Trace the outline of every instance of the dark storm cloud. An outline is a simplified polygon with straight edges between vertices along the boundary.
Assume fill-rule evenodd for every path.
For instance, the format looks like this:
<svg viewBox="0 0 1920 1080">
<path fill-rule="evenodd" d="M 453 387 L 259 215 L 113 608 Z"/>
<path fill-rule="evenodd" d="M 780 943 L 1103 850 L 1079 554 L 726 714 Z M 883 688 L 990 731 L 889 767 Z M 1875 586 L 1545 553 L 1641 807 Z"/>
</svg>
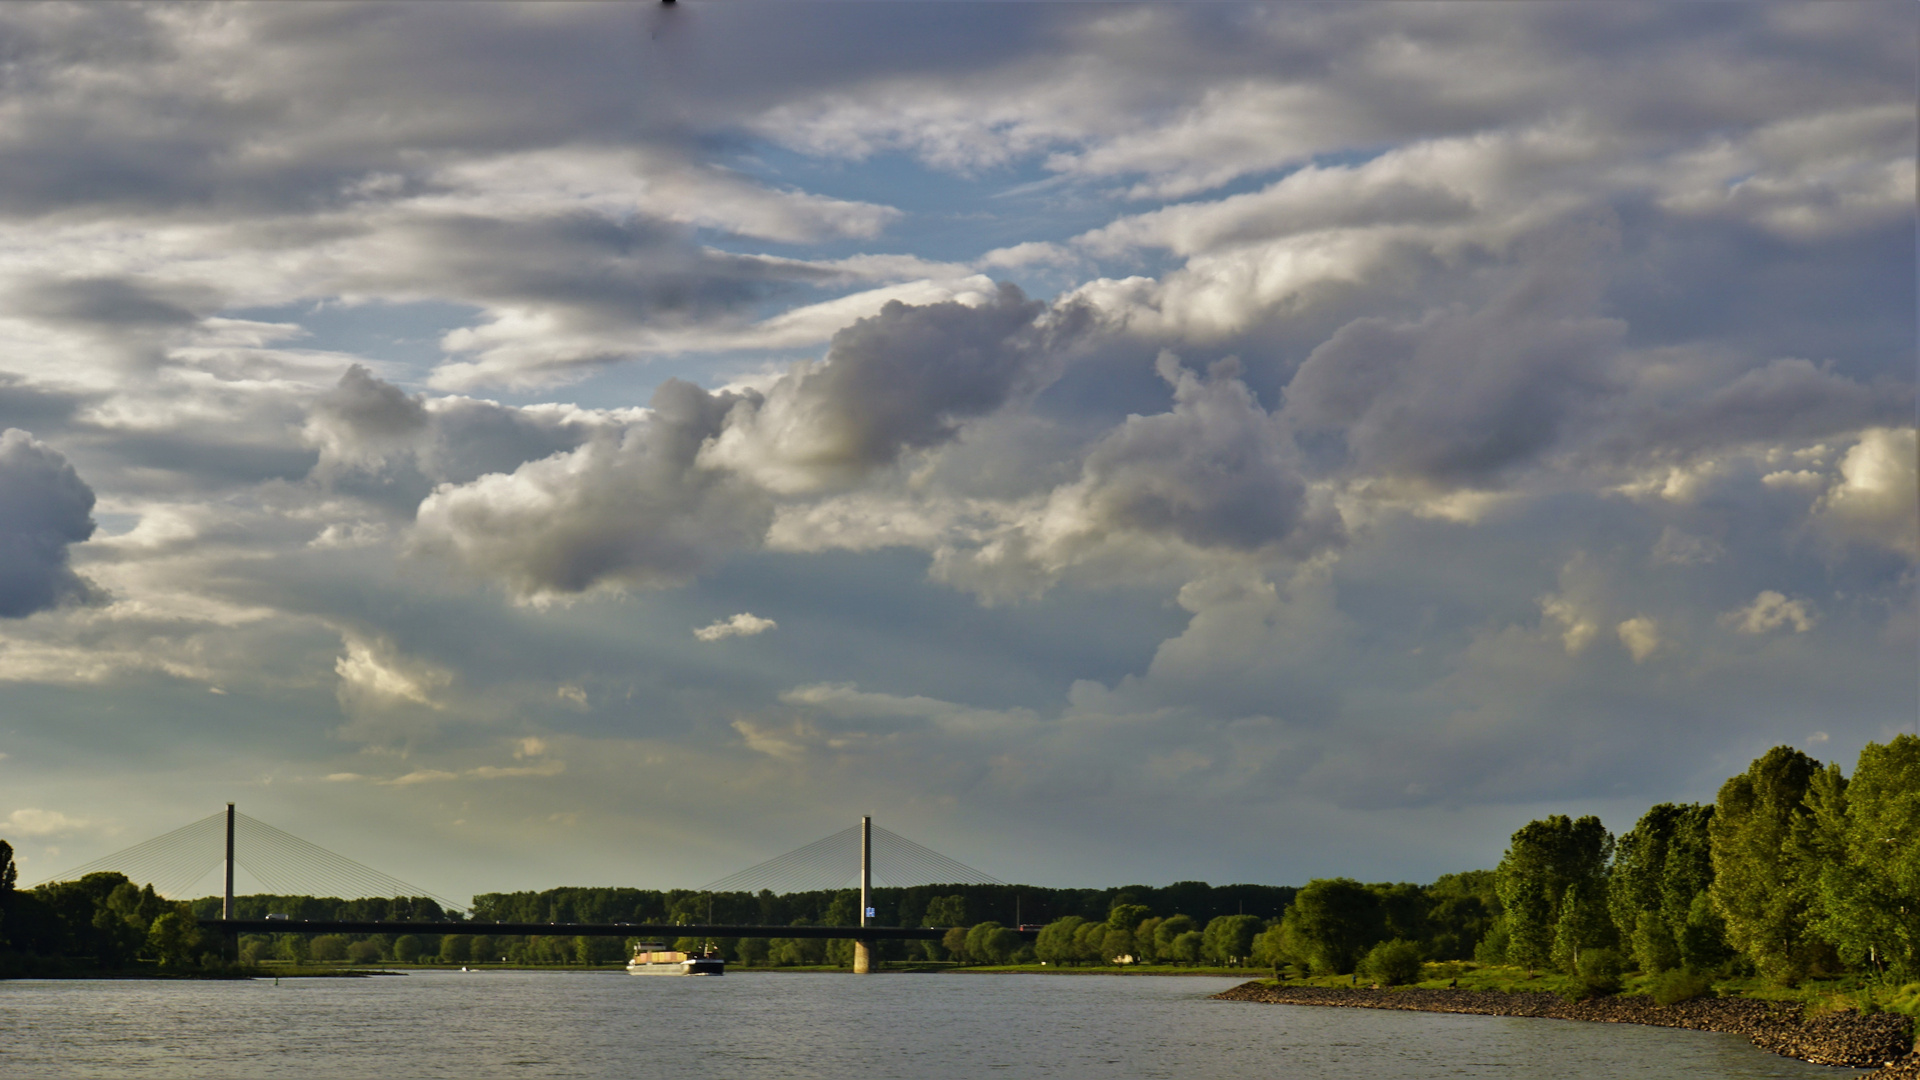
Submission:
<svg viewBox="0 0 1920 1080">
<path fill-rule="evenodd" d="M 19 618 L 89 595 L 90 588 L 68 565 L 68 546 L 88 539 L 95 529 L 91 516 L 95 495 L 62 454 L 18 428 L 0 432 L 0 617 Z"/>
</svg>

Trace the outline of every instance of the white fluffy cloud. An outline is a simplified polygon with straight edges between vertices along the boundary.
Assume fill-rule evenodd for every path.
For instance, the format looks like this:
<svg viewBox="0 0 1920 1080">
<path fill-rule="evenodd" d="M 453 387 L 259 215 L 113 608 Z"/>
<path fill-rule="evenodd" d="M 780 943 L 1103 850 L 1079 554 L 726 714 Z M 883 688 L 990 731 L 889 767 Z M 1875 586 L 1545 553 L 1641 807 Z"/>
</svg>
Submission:
<svg viewBox="0 0 1920 1080">
<path fill-rule="evenodd" d="M 779 626 L 775 620 L 759 617 L 746 611 L 693 630 L 695 638 L 704 642 L 720 641 L 732 637 L 755 636 L 775 629 Z"/>
</svg>

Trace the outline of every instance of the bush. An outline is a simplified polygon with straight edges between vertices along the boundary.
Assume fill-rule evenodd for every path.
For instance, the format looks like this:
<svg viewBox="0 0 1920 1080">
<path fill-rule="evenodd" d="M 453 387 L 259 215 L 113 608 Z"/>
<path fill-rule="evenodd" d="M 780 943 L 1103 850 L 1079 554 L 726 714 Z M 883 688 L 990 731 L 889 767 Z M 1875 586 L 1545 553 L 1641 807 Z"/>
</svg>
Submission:
<svg viewBox="0 0 1920 1080">
<path fill-rule="evenodd" d="M 346 950 L 346 957 L 351 963 L 360 964 L 366 964 L 377 963 L 383 958 L 381 949 L 378 943 L 368 940 L 363 940 L 351 943 Z"/>
<path fill-rule="evenodd" d="M 1419 947 L 1414 943 L 1399 938 L 1376 944 L 1360 964 L 1361 972 L 1373 981 L 1385 986 L 1399 985 L 1418 981 L 1421 973 L 1422 960 Z"/>
<path fill-rule="evenodd" d="M 1674 969 L 1661 974 L 1653 982 L 1652 995 L 1658 1004 L 1671 1005 L 1690 1000 L 1714 995 L 1711 982 L 1701 974 L 1686 969 Z"/>
<path fill-rule="evenodd" d="M 1616 994 L 1622 989 L 1625 964 L 1621 955 L 1612 949 L 1590 948 L 1581 950 L 1576 961 L 1573 981 L 1561 994 L 1568 1002 Z"/>
</svg>

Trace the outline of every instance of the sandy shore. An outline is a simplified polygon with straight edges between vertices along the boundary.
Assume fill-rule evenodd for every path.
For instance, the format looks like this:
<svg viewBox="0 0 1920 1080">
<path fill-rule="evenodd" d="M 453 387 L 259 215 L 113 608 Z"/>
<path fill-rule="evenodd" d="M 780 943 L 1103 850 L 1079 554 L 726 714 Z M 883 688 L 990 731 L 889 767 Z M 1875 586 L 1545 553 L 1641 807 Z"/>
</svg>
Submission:
<svg viewBox="0 0 1920 1080">
<path fill-rule="evenodd" d="M 1912 1020 L 1899 1014 L 1838 1013 L 1806 1018 L 1799 1005 L 1738 998 L 1702 999 L 1664 1007 L 1644 996 L 1598 998 L 1570 1003 L 1550 993 L 1421 989 L 1371 990 L 1341 988 L 1270 986 L 1251 981 L 1214 997 L 1219 1000 L 1336 1007 L 1373 1008 L 1640 1024 L 1742 1034 L 1762 1049 L 1818 1064 L 1878 1069 L 1868 1080 L 1920 1080 L 1920 1056 L 1912 1053 Z"/>
</svg>

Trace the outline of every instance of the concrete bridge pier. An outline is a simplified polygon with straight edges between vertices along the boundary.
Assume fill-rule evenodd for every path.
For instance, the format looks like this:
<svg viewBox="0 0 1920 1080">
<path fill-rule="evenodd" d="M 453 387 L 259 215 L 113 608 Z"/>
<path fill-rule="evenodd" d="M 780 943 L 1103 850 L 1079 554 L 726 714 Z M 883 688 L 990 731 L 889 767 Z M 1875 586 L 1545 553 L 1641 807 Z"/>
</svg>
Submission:
<svg viewBox="0 0 1920 1080">
<path fill-rule="evenodd" d="M 873 912 L 871 902 L 871 816 L 863 816 L 861 830 L 861 890 L 859 926 L 866 927 Z M 872 966 L 869 941 L 857 938 L 854 942 L 852 970 L 853 974 L 870 974 Z"/>
</svg>

